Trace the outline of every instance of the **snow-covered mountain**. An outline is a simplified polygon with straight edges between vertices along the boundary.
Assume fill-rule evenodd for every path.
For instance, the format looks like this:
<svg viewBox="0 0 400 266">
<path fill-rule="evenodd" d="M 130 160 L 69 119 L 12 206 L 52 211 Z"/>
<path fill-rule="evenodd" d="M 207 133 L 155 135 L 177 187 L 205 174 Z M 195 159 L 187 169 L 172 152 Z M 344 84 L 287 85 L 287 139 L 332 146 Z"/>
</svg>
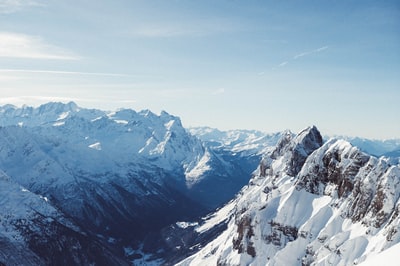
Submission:
<svg viewBox="0 0 400 266">
<path fill-rule="evenodd" d="M 344 140 L 330 139 L 324 143 L 319 131 L 314 127 L 309 127 L 295 136 L 290 131 L 283 134 L 275 149 L 266 153 L 248 185 L 243 188 L 236 198 L 200 223 L 192 225 L 192 230 L 200 240 L 202 235 L 207 234 L 219 227 L 213 241 L 206 243 L 194 242 L 191 248 L 198 251 L 177 265 L 355 265 L 400 242 L 400 199 L 400 165 L 391 165 L 387 158 L 378 158 L 368 155 Z"/>
<path fill-rule="evenodd" d="M 212 148 L 183 128 L 180 119 L 165 112 L 157 115 L 147 110 L 137 112 L 125 109 L 114 112 L 80 108 L 73 102 L 67 104 L 57 103 L 48 103 L 36 108 L 25 106 L 20 108 L 10 105 L 0 107 L 0 166 L 11 181 L 42 197 L 46 197 L 51 205 L 80 226 L 84 232 L 89 232 L 103 239 L 109 239 L 111 246 L 124 247 L 128 250 L 142 249 L 149 253 L 161 248 L 155 236 L 166 226 L 179 220 L 195 218 L 230 200 L 250 178 L 250 174 L 259 161 L 260 155 L 248 155 L 222 147 Z M 126 252 L 137 257 L 138 253 Z"/>
<path fill-rule="evenodd" d="M 192 210 L 195 215 L 203 211 L 201 207 L 186 196 L 180 187 L 185 187 L 187 173 L 195 167 L 204 155 L 205 151 L 200 141 L 186 132 L 179 119 L 164 112 L 157 116 L 149 111 L 135 112 L 131 110 L 123 110 L 112 113 L 95 110 L 82 109 L 73 104 L 49 103 L 36 108 L 27 107 L 19 108 L 8 106 L 0 108 L 0 166 L 14 181 L 35 193 L 45 196 L 56 206 L 80 223 L 91 228 L 96 228 L 96 233 L 110 234 L 117 238 L 131 234 L 131 239 L 145 235 L 145 231 L 163 226 L 167 222 L 173 222 L 176 216 L 187 215 L 187 210 Z M 125 229 L 133 224 L 135 229 L 126 234 Z"/>
<path fill-rule="evenodd" d="M 77 147 L 87 155 L 87 151 L 95 151 L 101 154 L 101 157 L 118 155 L 119 158 L 107 158 L 111 163 L 117 159 L 119 163 L 128 163 L 139 158 L 150 159 L 168 170 L 183 170 L 187 174 L 194 168 L 204 154 L 204 150 L 200 141 L 188 134 L 182 126 L 179 118 L 163 112 L 158 116 L 147 110 L 142 111 L 138 113 L 132 110 L 127 109 L 114 112 L 106 112 L 98 110 L 91 110 L 79 108 L 74 102 L 66 104 L 58 103 L 48 103 L 37 108 L 29 107 L 17 108 L 9 105 L 0 107 L 0 126 L 17 126 L 27 129 L 37 135 L 58 138 L 64 138 L 68 145 Z M 86 167 L 89 162 L 84 162 Z"/>
<path fill-rule="evenodd" d="M 0 211 L 0 265 L 20 264 L 39 265 L 47 264 L 68 265 L 96 264 L 101 265 L 124 265 L 128 260 L 138 264 L 171 264 L 186 258 L 181 264 L 204 265 L 277 264 L 322 264 L 330 262 L 337 264 L 357 263 L 399 242 L 399 162 L 396 156 L 377 158 L 366 153 L 343 140 L 332 139 L 324 142 L 316 127 L 309 128 L 296 135 L 288 131 L 272 134 L 246 130 L 223 131 L 207 128 L 183 128 L 180 119 L 165 112 L 157 115 L 147 110 L 137 112 L 125 109 L 114 112 L 81 108 L 72 103 L 48 103 L 36 108 L 24 106 L 20 108 L 10 105 L 0 107 Z M 222 207 L 203 219 L 199 218 L 217 207 Z M 397 146 L 385 146 L 386 150 L 395 153 Z"/>
</svg>

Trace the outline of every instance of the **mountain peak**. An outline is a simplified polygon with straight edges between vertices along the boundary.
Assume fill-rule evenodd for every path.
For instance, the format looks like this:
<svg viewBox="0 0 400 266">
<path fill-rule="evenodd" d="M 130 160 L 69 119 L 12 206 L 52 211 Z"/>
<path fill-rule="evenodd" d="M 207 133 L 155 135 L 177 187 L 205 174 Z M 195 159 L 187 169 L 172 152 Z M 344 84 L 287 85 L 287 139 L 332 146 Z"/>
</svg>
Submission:
<svg viewBox="0 0 400 266">
<path fill-rule="evenodd" d="M 323 142 L 323 139 L 318 129 L 314 126 L 310 126 L 303 130 L 299 133 L 296 136 L 293 141 L 297 144 L 295 145 L 301 145 L 308 156 L 312 151 L 322 146 Z"/>
<path fill-rule="evenodd" d="M 310 126 L 309 126 L 305 128 L 298 133 L 298 135 L 305 134 L 303 133 L 308 134 L 320 134 L 320 133 L 316 126 L 314 125 Z"/>
<path fill-rule="evenodd" d="M 300 171 L 308 156 L 315 150 L 321 147 L 323 143 L 322 137 L 319 131 L 314 125 L 303 130 L 295 136 L 288 146 L 287 151 L 289 151 L 289 161 L 287 170 L 287 174 L 291 176 L 296 176 Z"/>
<path fill-rule="evenodd" d="M 315 150 L 322 146 L 323 140 L 321 135 L 318 129 L 314 126 L 311 126 L 299 132 L 295 137 L 291 131 L 287 130 L 283 133 L 275 148 L 270 155 L 269 155 L 271 159 L 276 159 L 281 156 L 285 156 L 288 161 L 287 167 L 286 171 L 288 175 L 293 176 L 297 175 L 301 169 L 307 157 Z M 263 161 L 269 161 L 267 159 Z"/>
</svg>

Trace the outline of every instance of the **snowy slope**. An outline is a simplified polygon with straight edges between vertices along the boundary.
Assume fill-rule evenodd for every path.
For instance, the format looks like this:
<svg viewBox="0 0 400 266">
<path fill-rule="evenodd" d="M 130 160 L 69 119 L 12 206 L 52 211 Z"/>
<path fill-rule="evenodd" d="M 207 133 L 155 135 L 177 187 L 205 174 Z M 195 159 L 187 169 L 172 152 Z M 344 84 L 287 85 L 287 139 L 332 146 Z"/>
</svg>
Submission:
<svg viewBox="0 0 400 266">
<path fill-rule="evenodd" d="M 378 265 L 393 266 L 399 265 L 399 257 L 398 257 L 400 253 L 400 244 L 398 243 L 391 247 L 376 255 L 368 257 L 367 260 L 359 264 L 361 266 L 374 266 Z"/>
<path fill-rule="evenodd" d="M 351 265 L 360 263 L 366 259 L 400 242 L 399 228 L 400 220 L 399 216 L 400 172 L 399 166 L 392 165 L 384 158 L 376 158 L 362 152 L 346 141 L 332 139 L 323 144 L 321 134 L 315 127 L 311 127 L 294 136 L 289 132 L 283 134 L 275 149 L 265 155 L 249 184 L 243 188 L 236 198 L 207 219 L 195 229 L 200 233 L 205 233 L 221 223 L 226 223 L 226 229 L 193 255 L 177 265 Z"/>
<path fill-rule="evenodd" d="M 22 187 L 14 182 L 4 173 L 0 171 L 0 265 L 55 265 L 100 264 L 129 265 L 121 257 L 83 231 L 49 203 L 47 198 L 33 193 Z"/>
</svg>

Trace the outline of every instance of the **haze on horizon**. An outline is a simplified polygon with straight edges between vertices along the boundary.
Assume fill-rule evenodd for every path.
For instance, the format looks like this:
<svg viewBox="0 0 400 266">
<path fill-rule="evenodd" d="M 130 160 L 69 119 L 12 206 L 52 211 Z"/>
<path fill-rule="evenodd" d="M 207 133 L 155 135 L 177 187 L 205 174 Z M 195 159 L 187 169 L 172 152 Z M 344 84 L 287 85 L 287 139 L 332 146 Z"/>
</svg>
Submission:
<svg viewBox="0 0 400 266">
<path fill-rule="evenodd" d="M 255 1 L 242 1 L 224 0 L 219 1 L 139 0 L 94 1 L 38 0 L 0 0 L 0 104 L 35 105 L 50 101 L 75 101 L 79 106 L 110 110 L 120 108 L 149 109 L 157 113 L 163 110 L 180 117 L 185 126 L 209 126 L 221 129 L 255 129 L 271 133 L 289 128 L 295 132 L 309 125 L 316 125 L 323 134 L 334 134 L 383 139 L 400 137 L 400 1 L 394 1 Z"/>
</svg>

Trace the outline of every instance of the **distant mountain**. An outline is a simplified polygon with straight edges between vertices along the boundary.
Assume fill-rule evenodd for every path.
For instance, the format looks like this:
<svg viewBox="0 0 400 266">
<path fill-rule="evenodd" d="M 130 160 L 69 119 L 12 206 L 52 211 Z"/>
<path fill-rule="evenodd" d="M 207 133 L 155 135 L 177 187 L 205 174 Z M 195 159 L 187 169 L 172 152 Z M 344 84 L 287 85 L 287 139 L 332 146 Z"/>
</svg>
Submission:
<svg viewBox="0 0 400 266">
<path fill-rule="evenodd" d="M 238 130 L 222 131 L 207 127 L 188 128 L 189 132 L 200 139 L 210 156 L 207 162 L 207 170 L 203 174 L 203 182 L 199 182 L 190 190 L 191 196 L 200 199 L 214 209 L 221 206 L 215 203 L 225 203 L 232 199 L 233 195 L 237 193 L 243 186 L 247 184 L 255 167 L 257 166 L 263 153 L 274 147 L 280 137 L 281 133 L 267 134 L 259 131 L 247 130 Z M 226 191 L 221 191 L 222 187 Z"/>
<path fill-rule="evenodd" d="M 195 241 L 190 242 L 188 253 L 193 255 L 177 264 L 180 265 L 355 265 L 400 242 L 399 226 L 400 222 L 400 165 L 391 165 L 385 157 L 377 158 L 363 152 L 344 140 L 330 139 L 324 143 L 318 130 L 314 127 L 309 127 L 295 136 L 289 132 L 283 134 L 276 147 L 265 154 L 251 180 L 230 203 L 191 227 Z M 213 236 L 213 240 L 208 242 L 201 241 L 202 237 L 208 234 Z M 385 257 L 381 257 L 383 265 Z"/>
<path fill-rule="evenodd" d="M 281 133 L 277 133 L 267 134 L 263 132 L 254 130 L 233 130 L 223 131 L 216 129 L 208 127 L 197 127 L 193 128 L 188 128 L 189 132 L 197 137 L 201 140 L 206 143 L 207 146 L 215 148 L 221 148 L 235 152 L 242 152 L 250 155 L 261 154 L 265 153 L 265 152 L 276 144 L 280 137 Z"/>
<path fill-rule="evenodd" d="M 382 156 L 395 157 L 400 157 L 400 139 L 378 140 L 355 137 L 336 137 L 339 138 L 344 139 L 348 141 L 353 145 L 359 147 L 362 151 L 378 157 Z"/>
</svg>

